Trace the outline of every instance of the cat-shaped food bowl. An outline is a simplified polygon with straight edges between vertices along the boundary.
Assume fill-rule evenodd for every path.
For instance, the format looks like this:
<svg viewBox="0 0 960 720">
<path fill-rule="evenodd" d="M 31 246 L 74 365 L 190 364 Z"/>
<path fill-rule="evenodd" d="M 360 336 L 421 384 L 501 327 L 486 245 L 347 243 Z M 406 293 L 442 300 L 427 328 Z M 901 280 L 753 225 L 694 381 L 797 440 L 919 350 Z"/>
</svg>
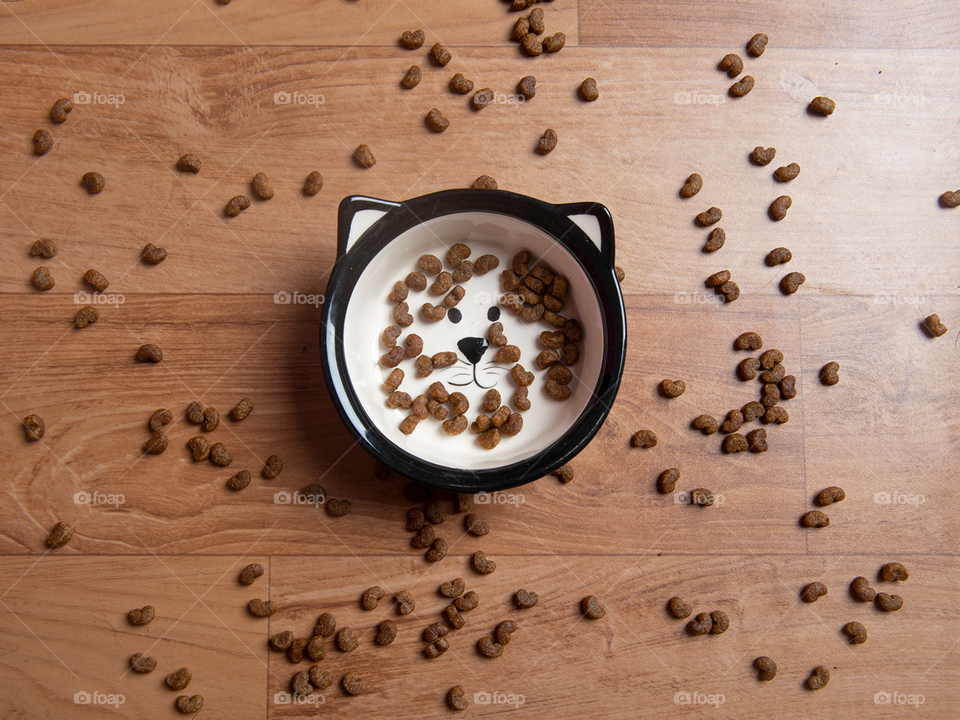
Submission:
<svg viewBox="0 0 960 720">
<path fill-rule="evenodd" d="M 576 456 L 600 429 L 616 397 L 624 367 L 626 343 L 625 307 L 614 267 L 614 228 L 608 209 L 596 203 L 551 204 L 504 190 L 467 189 L 443 191 L 399 203 L 352 195 L 339 207 L 338 256 L 327 286 L 320 337 L 324 375 L 332 400 L 348 429 L 371 455 L 396 473 L 431 487 L 466 493 L 488 492 L 517 486 L 546 476 Z M 480 414 L 496 419 L 493 411 L 482 408 L 489 389 L 497 390 L 510 421 L 493 434 L 474 425 Z M 461 393 L 470 406 L 463 416 L 461 396 L 431 406 L 431 414 L 419 419 L 409 401 L 436 389 L 438 380 L 449 394 Z M 417 264 L 425 254 L 440 259 L 443 272 L 455 275 L 450 289 L 440 292 L 450 279 Z M 458 242 L 470 248 L 468 263 L 457 269 L 447 253 Z M 523 250 L 530 254 L 524 278 L 511 272 L 515 255 Z M 493 322 L 501 322 L 508 346 L 502 350 L 490 341 Z M 384 384 L 398 367 L 404 378 L 392 397 Z M 422 354 L 407 347 L 413 333 L 423 340 Z M 529 406 L 515 395 L 520 382 L 526 387 Z M 408 307 L 397 310 L 395 283 Z M 420 273 L 427 282 L 423 290 L 414 275 L 410 273 Z M 491 262 L 495 256 L 499 266 L 481 273 Z M 519 350 L 519 361 L 506 357 Z"/>
</svg>

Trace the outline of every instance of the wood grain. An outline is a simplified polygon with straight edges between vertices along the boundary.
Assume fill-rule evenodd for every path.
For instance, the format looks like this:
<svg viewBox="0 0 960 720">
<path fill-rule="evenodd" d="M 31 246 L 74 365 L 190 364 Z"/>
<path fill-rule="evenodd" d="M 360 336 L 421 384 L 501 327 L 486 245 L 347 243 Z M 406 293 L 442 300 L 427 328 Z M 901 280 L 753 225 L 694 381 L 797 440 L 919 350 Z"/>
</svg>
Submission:
<svg viewBox="0 0 960 720">
<path fill-rule="evenodd" d="M 473 704 L 475 692 L 523 695 L 520 711 L 532 717 L 903 717 L 906 706 L 874 704 L 876 692 L 923 696 L 919 712 L 947 719 L 960 703 L 956 474 L 960 465 L 958 211 L 938 207 L 939 194 L 960 187 L 960 84 L 954 70 L 960 15 L 948 4 L 908 0 L 884 7 L 745 4 L 546 2 L 547 24 L 568 34 L 563 52 L 531 60 L 506 39 L 515 17 L 504 3 L 285 3 L 79 4 L 66 11 L 44 0 L 0 4 L 1 227 L 0 464 L 5 470 L 0 525 L 0 674 L 4 717 L 171 717 L 175 696 L 162 677 L 186 664 L 210 717 L 444 717 L 446 690 L 462 683 L 476 716 L 493 716 L 512 706 Z M 600 434 L 577 459 L 573 484 L 546 478 L 474 507 L 492 529 L 483 539 L 466 534 L 455 513 L 437 528 L 451 552 L 435 566 L 410 546 L 404 520 L 414 501 L 404 478 L 375 479 L 373 463 L 342 426 L 323 383 L 318 348 L 320 306 L 275 304 L 276 292 L 323 293 L 335 259 L 336 205 L 351 193 L 397 200 L 470 183 L 485 172 L 506 188 L 554 202 L 596 200 L 613 212 L 629 323 L 628 360 L 619 397 Z M 768 428 L 770 452 L 723 455 L 720 435 L 705 437 L 688 426 L 699 413 L 723 414 L 758 397 L 759 384 L 738 381 L 733 339 L 749 329 L 780 350 L 800 389 L 786 425 Z M 364 676 L 369 693 L 350 699 L 334 685 L 318 707 L 277 703 L 295 669 L 265 641 L 283 628 L 305 637 L 324 610 L 356 630 L 362 646 L 346 656 L 328 646 L 327 670 Z M 445 656 L 427 661 L 418 634 L 445 606 L 435 587 L 459 575 L 482 597 Z M 242 423 L 226 418 L 209 438 L 226 443 L 236 460 L 226 469 L 192 461 L 184 443 L 198 431 L 182 415 L 194 399 L 227 412 L 243 396 L 257 407 Z M 852 600 L 845 588 L 893 559 L 906 563 L 912 578 L 892 590 L 906 599 L 904 609 L 890 615 Z M 735 101 L 715 62 L 761 29 L 772 37 L 764 57 L 745 60 L 757 88 Z M 693 639 L 663 609 L 671 595 L 732 618 L 726 635 Z M 87 268 L 103 271 L 116 302 L 83 331 L 71 326 Z M 418 26 L 454 48 L 454 61 L 441 69 L 395 44 L 400 31 Z M 714 508 L 695 508 L 655 492 L 656 477 L 669 466 L 682 471 L 678 491 L 707 486 L 719 495 Z M 400 619 L 386 599 L 375 613 L 360 610 L 359 594 L 374 585 L 415 592 L 417 613 Z M 259 170 L 268 174 L 277 196 L 229 219 L 222 208 Z M 343 519 L 283 499 L 314 481 L 353 506 Z M 806 531 L 797 522 L 829 484 L 847 490 L 827 529 Z M 447 85 L 456 71 L 502 94 L 502 101 L 477 113 Z M 522 626 L 499 661 L 478 656 L 475 642 L 508 616 Z M 176 417 L 164 455 L 143 456 L 149 415 L 166 406 Z M 53 99 L 81 92 L 122 95 L 125 102 L 79 104 L 62 126 L 47 119 Z M 723 209 L 724 249 L 707 255 L 695 215 L 714 205 Z M 729 268 L 743 293 L 733 305 L 720 305 L 703 280 Z M 161 663 L 153 676 L 125 676 L 129 654 L 148 649 Z M 384 616 L 397 619 L 401 637 L 388 649 L 372 645 L 376 625 Z M 47 553 L 45 535 L 61 519 L 77 528 L 69 546 Z M 589 592 L 603 599 L 608 615 L 597 623 L 580 618 L 578 603 Z M 272 598 L 281 608 L 271 620 L 254 620 L 244 608 L 251 597 Z M 778 680 L 760 684 L 749 663 L 762 653 L 778 660 Z M 124 694 L 122 707 L 73 704 L 79 691 Z M 832 683 L 818 694 L 802 687 L 812 666 L 829 665 Z M 839 629 L 853 619 L 868 626 L 869 643 L 850 648 Z M 126 624 L 125 612 L 150 602 L 159 614 L 145 629 Z M 41 414 L 48 428 L 41 443 L 27 443 L 20 419 Z M 810 117 L 805 105 L 820 93 L 839 103 L 831 118 Z M 527 73 L 538 77 L 537 97 L 521 105 L 510 96 Z M 935 311 L 951 330 L 942 339 L 927 338 L 918 323 Z M 237 584 L 238 569 L 256 560 L 268 573 L 249 589 Z M 46 261 L 28 254 L 36 237 L 55 238 L 61 253 Z M 468 560 L 480 548 L 499 564 L 493 576 L 477 576 Z M 133 353 L 145 341 L 164 348 L 160 365 L 137 364 Z M 827 583 L 831 594 L 811 606 L 797 595 L 813 579 Z M 532 149 L 547 126 L 561 135 L 557 150 L 543 158 Z M 783 192 L 794 198 L 787 219 L 775 224 L 765 210 Z M 452 121 L 444 135 L 428 132 L 422 118 L 434 106 Z M 42 126 L 57 142 L 50 154 L 34 158 L 31 137 Z M 58 281 L 46 294 L 31 288 L 30 275 L 42 263 Z M 778 279 L 796 269 L 808 278 L 798 294 L 782 296 Z M 90 169 L 107 177 L 106 191 L 90 197 L 78 181 Z M 540 593 L 537 608 L 518 612 L 509 599 L 521 587 Z M 150 267 L 138 259 L 147 241 L 168 248 L 168 260 Z M 760 169 L 746 159 L 755 145 L 777 147 L 776 161 Z M 180 175 L 174 163 L 186 151 L 204 159 L 200 175 Z M 365 171 L 350 156 L 359 142 L 371 144 L 379 163 Z M 656 449 L 631 449 L 628 438 L 641 427 L 658 433 Z M 684 379 L 688 390 L 672 401 L 656 393 L 662 378 Z M 585 76 L 597 77 L 602 97 L 587 105 L 576 90 Z M 703 192 L 685 200 L 677 192 L 692 171 L 704 175 Z M 398 81 L 413 61 L 425 68 L 422 84 L 404 91 Z M 768 269 L 762 258 L 777 245 L 792 249 L 790 264 Z M 223 483 L 240 468 L 255 475 L 249 488 L 232 494 Z M 303 178 L 316 168 L 326 180 L 318 197 L 302 196 Z M 823 387 L 818 370 L 831 359 L 840 363 L 841 384 Z M 775 182 L 771 171 L 793 161 L 803 170 L 789 186 Z M 285 461 L 281 476 L 268 482 L 258 472 L 272 453 Z M 723 705 L 678 704 L 679 692 L 724 698 Z M 316 96 L 316 105 L 273 102 L 282 91 Z"/>
</svg>

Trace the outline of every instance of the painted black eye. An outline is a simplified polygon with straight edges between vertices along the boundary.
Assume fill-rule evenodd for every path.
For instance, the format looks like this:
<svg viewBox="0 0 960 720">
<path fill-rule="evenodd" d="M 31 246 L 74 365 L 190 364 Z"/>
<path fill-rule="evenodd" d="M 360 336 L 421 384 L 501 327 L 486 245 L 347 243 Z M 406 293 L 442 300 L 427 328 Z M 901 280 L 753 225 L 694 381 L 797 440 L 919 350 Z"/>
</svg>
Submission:
<svg viewBox="0 0 960 720">
<path fill-rule="evenodd" d="M 455 324 L 459 323 L 462 319 L 462 314 L 460 310 L 456 308 L 452 308 L 447 311 L 447 316 L 451 322 Z"/>
<path fill-rule="evenodd" d="M 491 307 L 487 313 L 488 320 L 492 322 L 499 320 L 501 313 L 500 309 L 497 307 Z"/>
</svg>

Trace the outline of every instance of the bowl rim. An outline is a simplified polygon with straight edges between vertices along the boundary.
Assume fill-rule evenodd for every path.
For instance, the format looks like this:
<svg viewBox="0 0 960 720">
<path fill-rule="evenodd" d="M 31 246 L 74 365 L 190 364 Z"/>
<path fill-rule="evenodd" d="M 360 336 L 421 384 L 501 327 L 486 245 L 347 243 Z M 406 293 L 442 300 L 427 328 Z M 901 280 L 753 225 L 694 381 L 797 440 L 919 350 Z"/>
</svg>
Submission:
<svg viewBox="0 0 960 720">
<path fill-rule="evenodd" d="M 626 310 L 614 266 L 615 241 L 612 215 L 604 205 L 592 202 L 553 204 L 509 191 L 480 189 L 458 189 L 436 192 L 396 203 L 360 195 L 344 197 L 338 210 L 338 255 L 329 278 L 320 323 L 320 349 L 324 378 L 330 398 L 348 431 L 369 454 L 399 475 L 436 489 L 467 493 L 491 492 L 516 487 L 545 477 L 580 453 L 597 433 L 611 410 L 622 380 L 626 351 Z M 557 441 L 535 454 L 512 464 L 493 468 L 462 469 L 439 465 L 414 455 L 393 443 L 380 431 L 364 409 L 349 379 L 341 333 L 353 285 L 366 266 L 389 242 L 416 225 L 442 216 L 478 212 L 500 214 L 526 222 L 549 235 L 577 260 L 594 287 L 604 325 L 603 336 L 605 340 L 600 373 L 591 401 L 573 424 Z M 364 209 L 385 212 L 351 243 L 350 226 L 355 215 Z M 599 248 L 570 216 L 591 215 L 597 219 L 602 234 Z"/>
</svg>

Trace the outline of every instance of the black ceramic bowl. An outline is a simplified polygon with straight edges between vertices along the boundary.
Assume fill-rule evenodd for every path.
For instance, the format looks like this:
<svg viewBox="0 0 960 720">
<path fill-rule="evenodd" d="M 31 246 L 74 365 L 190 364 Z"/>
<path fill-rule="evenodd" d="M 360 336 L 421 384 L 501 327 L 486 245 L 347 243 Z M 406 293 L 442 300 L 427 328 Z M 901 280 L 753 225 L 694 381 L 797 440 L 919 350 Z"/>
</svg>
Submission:
<svg viewBox="0 0 960 720">
<path fill-rule="evenodd" d="M 320 333 L 323 367 L 328 390 L 347 428 L 370 454 L 398 474 L 432 487 L 466 493 L 488 492 L 517 486 L 545 476 L 576 456 L 600 429 L 617 394 L 624 366 L 627 330 L 623 300 L 615 272 L 614 224 L 607 208 L 595 203 L 549 204 L 533 198 L 500 190 L 448 190 L 397 203 L 353 195 L 343 200 L 339 208 L 338 256 L 328 283 Z M 410 290 L 407 301 L 413 321 L 396 343 L 402 348 L 411 332 L 423 338 L 425 356 L 449 350 L 457 353 L 457 363 L 421 379 L 415 358 L 405 358 L 399 366 L 405 375 L 400 389 L 414 398 L 439 379 L 450 392 L 461 391 L 469 401 L 468 423 L 477 418 L 488 389 L 495 388 L 512 412 L 516 384 L 508 371 L 515 363 L 495 363 L 496 347 L 483 348 L 492 322 L 501 321 L 509 343 L 521 349 L 520 364 L 536 378 L 528 388 L 531 409 L 521 413 L 524 428 L 516 436 L 504 436 L 494 450 L 483 449 L 471 428 L 456 436 L 447 435 L 440 420 L 427 416 L 410 435 L 401 432 L 400 423 L 412 411 L 388 407 L 383 384 L 392 369 L 379 363 L 387 349 L 380 340 L 385 327 L 395 325 L 394 304 L 387 298 L 396 283 L 417 270 L 419 257 L 430 253 L 443 261 L 445 271 L 454 272 L 446 259 L 449 247 L 458 242 L 471 247 L 470 261 L 489 254 L 500 260 L 498 268 L 460 283 L 465 297 L 438 322 L 429 322 L 420 311 L 424 303 L 443 306 L 445 294 Z M 558 329 L 543 320 L 529 322 L 504 303 L 501 273 L 510 269 L 516 252 L 530 252 L 530 269 L 539 264 L 569 282 L 559 316 L 580 321 L 579 359 L 571 365 L 570 397 L 563 402 L 546 395 L 546 373 L 535 361 L 541 351 L 540 333 Z M 427 275 L 428 286 L 437 278 Z"/>
</svg>

